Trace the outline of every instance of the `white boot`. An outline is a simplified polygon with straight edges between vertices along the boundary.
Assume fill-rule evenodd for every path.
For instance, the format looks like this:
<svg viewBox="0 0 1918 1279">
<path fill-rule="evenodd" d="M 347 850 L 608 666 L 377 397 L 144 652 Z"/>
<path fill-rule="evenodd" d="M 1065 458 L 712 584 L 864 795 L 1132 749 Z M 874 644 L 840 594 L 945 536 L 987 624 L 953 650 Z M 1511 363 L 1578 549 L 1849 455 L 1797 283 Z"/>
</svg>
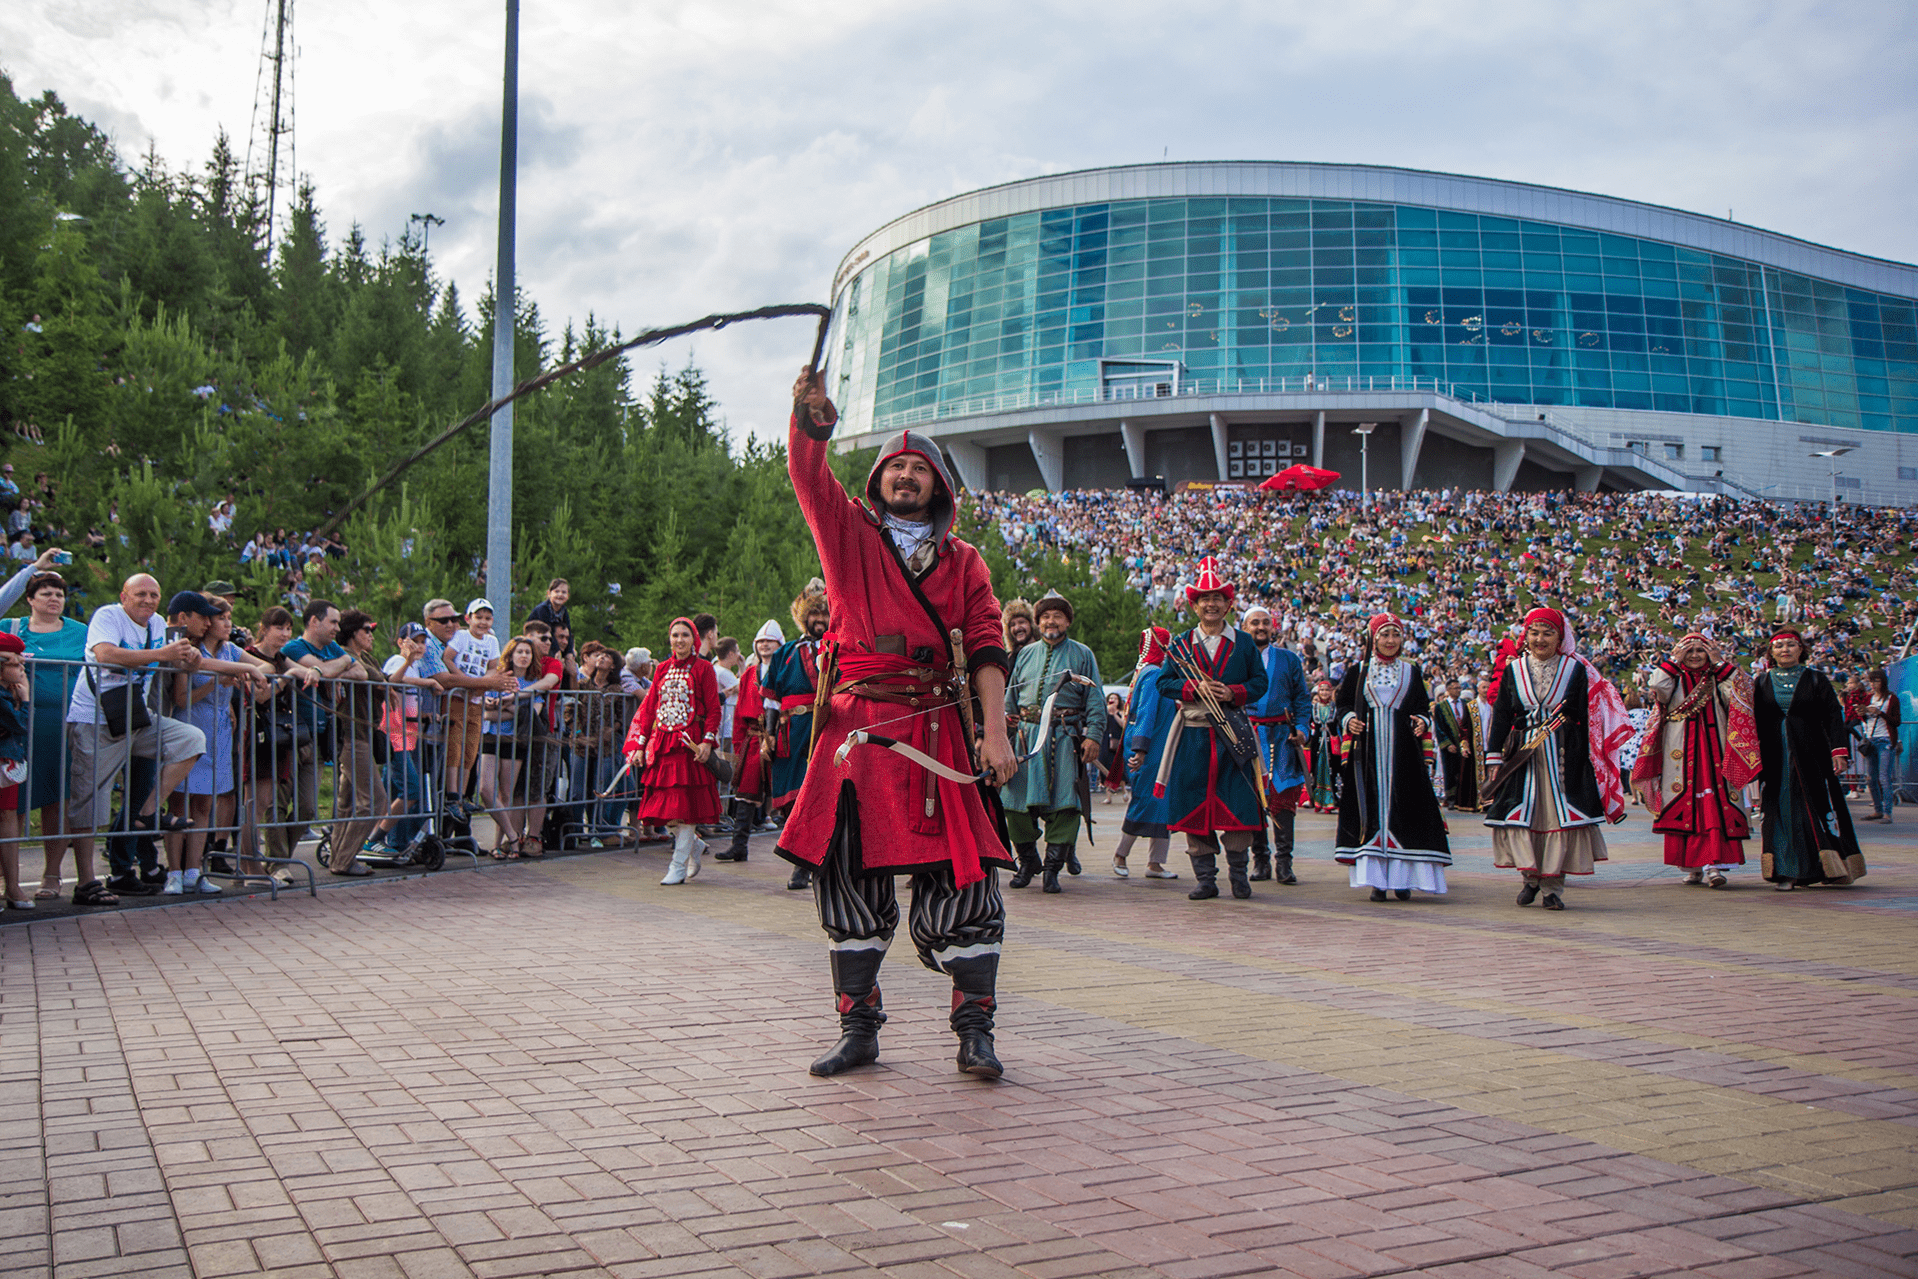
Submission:
<svg viewBox="0 0 1918 1279">
<path fill-rule="evenodd" d="M 683 828 L 691 834 L 689 866 L 685 877 L 689 880 L 698 876 L 701 866 L 701 859 L 708 850 L 708 844 L 698 836 L 696 827 L 690 825 Z"/>
<path fill-rule="evenodd" d="M 696 834 L 690 826 L 679 826 L 674 829 L 674 850 L 670 866 L 664 878 L 660 881 L 662 885 L 681 885 L 689 878 L 688 865 L 691 849 L 691 842 Z"/>
</svg>

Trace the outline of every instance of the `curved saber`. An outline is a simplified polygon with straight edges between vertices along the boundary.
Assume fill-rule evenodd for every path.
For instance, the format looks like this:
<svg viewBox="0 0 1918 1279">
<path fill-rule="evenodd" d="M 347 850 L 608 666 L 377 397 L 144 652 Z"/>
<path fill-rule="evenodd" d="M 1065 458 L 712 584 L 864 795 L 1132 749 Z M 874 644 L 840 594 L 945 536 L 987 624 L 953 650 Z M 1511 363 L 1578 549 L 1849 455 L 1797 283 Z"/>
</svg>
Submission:
<svg viewBox="0 0 1918 1279">
<path fill-rule="evenodd" d="M 971 774 L 963 773 L 935 759 L 907 743 L 867 730 L 861 729 L 850 732 L 834 754 L 835 766 L 843 766 L 852 747 L 863 744 L 879 747 L 899 754 L 937 776 L 964 785 L 971 784 L 985 779 L 987 773 Z"/>
<path fill-rule="evenodd" d="M 855 729 L 848 734 L 833 756 L 835 767 L 843 767 L 852 747 L 859 745 L 869 745 L 895 752 L 942 778 L 961 784 L 970 784 L 990 779 L 990 769 L 973 774 L 963 773 L 935 759 L 907 743 L 867 729 Z M 1015 767 L 1028 761 L 1044 749 L 1050 735 L 1050 723 L 1059 691 L 1069 683 L 1095 684 L 1088 677 L 1069 672 L 1043 704 L 1035 740 L 1037 744 L 1031 751 L 1015 757 Z"/>
</svg>

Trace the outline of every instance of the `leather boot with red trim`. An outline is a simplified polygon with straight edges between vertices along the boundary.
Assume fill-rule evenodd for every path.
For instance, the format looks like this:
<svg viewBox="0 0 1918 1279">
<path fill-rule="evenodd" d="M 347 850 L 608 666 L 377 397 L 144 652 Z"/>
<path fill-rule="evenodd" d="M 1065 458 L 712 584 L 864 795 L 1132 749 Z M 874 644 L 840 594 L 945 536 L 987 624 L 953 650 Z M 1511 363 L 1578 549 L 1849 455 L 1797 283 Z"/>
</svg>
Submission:
<svg viewBox="0 0 1918 1279">
<path fill-rule="evenodd" d="M 875 986 L 865 996 L 840 993 L 836 998 L 843 1036 L 829 1052 L 812 1063 L 809 1069 L 812 1075 L 825 1077 L 877 1062 L 879 1057 L 878 1032 L 886 1020 L 879 988 Z"/>
<path fill-rule="evenodd" d="M 995 1055 L 993 1030 L 996 1001 L 994 994 L 969 993 L 954 989 L 953 1006 L 949 1021 L 959 1040 L 956 1064 L 961 1072 L 988 1078 L 999 1078 L 1003 1073 L 1003 1067 Z"/>
</svg>

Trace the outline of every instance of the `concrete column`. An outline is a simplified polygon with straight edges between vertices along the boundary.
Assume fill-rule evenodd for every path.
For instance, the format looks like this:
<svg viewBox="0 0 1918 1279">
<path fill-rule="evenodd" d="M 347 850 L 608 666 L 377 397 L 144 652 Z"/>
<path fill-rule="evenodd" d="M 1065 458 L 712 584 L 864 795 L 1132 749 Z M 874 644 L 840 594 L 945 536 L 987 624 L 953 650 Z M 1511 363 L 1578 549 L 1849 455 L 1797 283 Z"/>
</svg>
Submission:
<svg viewBox="0 0 1918 1279">
<path fill-rule="evenodd" d="M 1138 481 L 1147 477 L 1144 429 L 1128 421 L 1121 421 L 1120 426 L 1124 447 L 1127 454 L 1132 478 Z"/>
<path fill-rule="evenodd" d="M 1326 425 L 1326 413 L 1322 410 L 1315 413 L 1314 417 L 1312 451 L 1312 465 L 1316 468 L 1324 469 L 1324 449 Z"/>
<path fill-rule="evenodd" d="M 1057 493 L 1063 489 L 1063 450 L 1062 437 L 1033 430 L 1028 432 L 1028 442 L 1041 475 L 1049 492 Z"/>
<path fill-rule="evenodd" d="M 1218 480 L 1227 479 L 1228 471 L 1227 448 L 1227 427 L 1223 418 L 1217 414 L 1209 414 L 1209 420 L 1215 454 Z"/>
<path fill-rule="evenodd" d="M 977 492 L 989 489 L 988 460 L 985 448 L 974 442 L 955 440 L 943 444 L 944 448 L 957 470 L 960 482 L 969 490 Z"/>
<path fill-rule="evenodd" d="M 1575 472 L 1575 492 L 1597 492 L 1604 468 L 1598 465 L 1577 468 Z"/>
<path fill-rule="evenodd" d="M 1494 447 L 1494 491 L 1509 492 L 1526 453 L 1526 442 L 1521 439 L 1499 440 Z"/>
<path fill-rule="evenodd" d="M 1404 419 L 1401 424 L 1401 489 L 1410 490 L 1415 487 L 1416 466 L 1429 420 L 1429 409 L 1420 409 L 1417 413 Z"/>
</svg>

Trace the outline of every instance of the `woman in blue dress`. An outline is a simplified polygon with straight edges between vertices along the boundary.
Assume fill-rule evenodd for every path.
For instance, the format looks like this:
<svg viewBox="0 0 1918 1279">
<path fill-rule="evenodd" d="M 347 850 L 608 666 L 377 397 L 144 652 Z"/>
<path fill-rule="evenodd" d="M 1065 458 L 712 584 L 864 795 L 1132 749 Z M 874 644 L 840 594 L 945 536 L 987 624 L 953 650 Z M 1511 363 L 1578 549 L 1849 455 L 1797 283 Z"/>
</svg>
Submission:
<svg viewBox="0 0 1918 1279">
<path fill-rule="evenodd" d="M 65 714 L 85 653 L 86 624 L 63 615 L 67 597 L 65 580 L 56 572 L 40 571 L 27 578 L 22 595 L 29 605 L 28 617 L 5 619 L 0 628 L 21 638 L 32 683 L 30 778 L 19 789 L 19 812 L 39 810 L 45 862 L 41 886 L 34 899 L 49 900 L 61 895 L 61 868 L 68 842 L 64 834 L 64 812 L 67 781 Z"/>
<path fill-rule="evenodd" d="M 185 707 L 185 718 L 204 733 L 207 746 L 175 796 L 175 812 L 183 804 L 193 825 L 191 830 L 167 837 L 169 870 L 163 893 L 219 894 L 220 888 L 201 874 L 209 829 L 234 829 L 236 816 L 235 716 L 232 678 L 203 670 L 174 674 L 174 705 Z M 210 620 L 200 649 L 206 658 L 258 666 L 258 662 L 229 641 L 232 630 L 231 605 L 214 597 L 219 614 Z"/>
</svg>

